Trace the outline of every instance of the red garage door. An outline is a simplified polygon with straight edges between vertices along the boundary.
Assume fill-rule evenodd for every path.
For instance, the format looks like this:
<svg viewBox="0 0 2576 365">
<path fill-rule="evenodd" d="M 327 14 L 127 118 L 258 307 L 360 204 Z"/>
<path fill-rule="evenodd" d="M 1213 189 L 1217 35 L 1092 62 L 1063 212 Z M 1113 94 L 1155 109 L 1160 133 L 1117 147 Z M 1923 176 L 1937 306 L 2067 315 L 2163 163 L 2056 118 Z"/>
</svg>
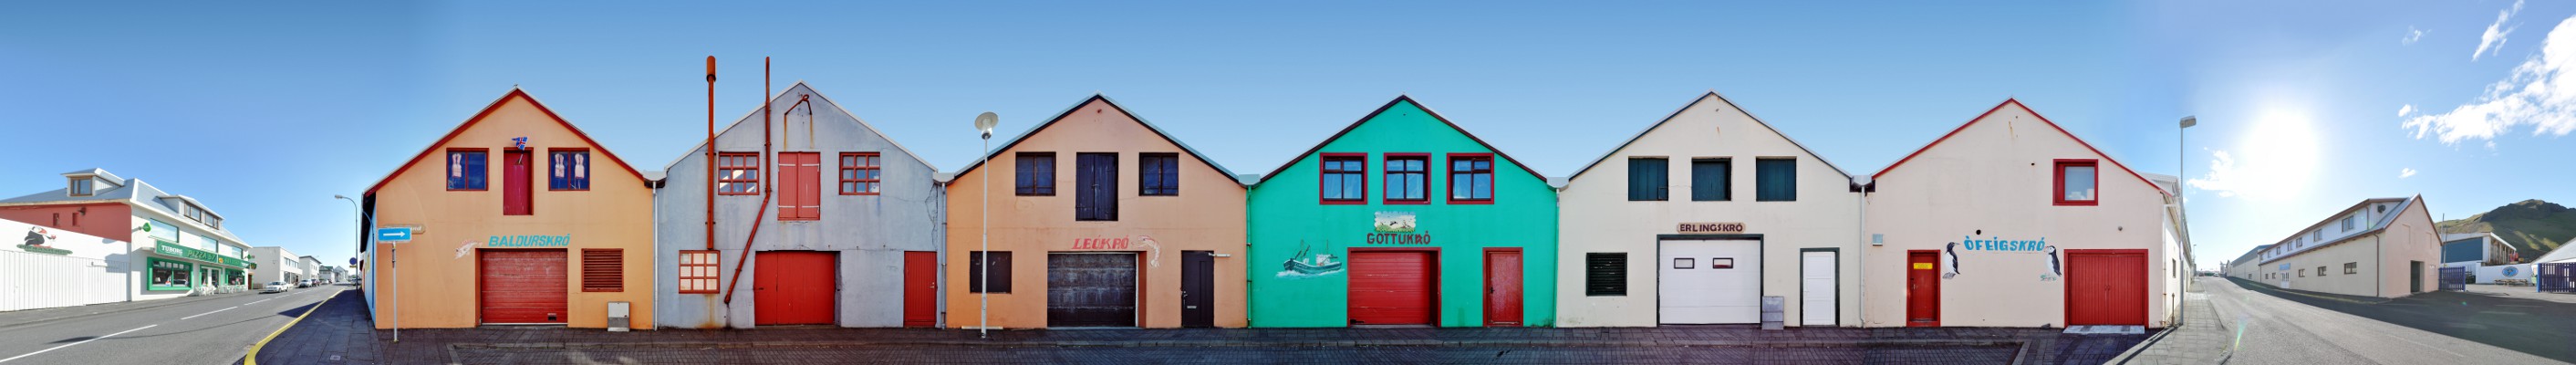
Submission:
<svg viewBox="0 0 2576 365">
<path fill-rule="evenodd" d="M 476 253 L 479 260 L 480 283 L 478 296 L 480 304 L 481 322 L 488 324 L 562 324 L 567 315 L 568 267 L 566 250 L 481 250 Z"/>
<path fill-rule="evenodd" d="M 1434 322 L 1435 288 L 1434 253 L 1425 251 L 1357 251 L 1352 253 L 1348 264 L 1350 275 L 1348 310 L 1350 325 L 1428 325 Z"/>
<path fill-rule="evenodd" d="M 2067 325 L 2144 325 L 2147 317 L 2147 270 L 2144 250 L 2068 250 L 2065 278 L 2067 294 Z"/>
<path fill-rule="evenodd" d="M 819 251 L 766 251 L 758 253 L 754 281 L 755 325 L 796 325 L 829 324 L 834 323 L 837 252 Z"/>
</svg>

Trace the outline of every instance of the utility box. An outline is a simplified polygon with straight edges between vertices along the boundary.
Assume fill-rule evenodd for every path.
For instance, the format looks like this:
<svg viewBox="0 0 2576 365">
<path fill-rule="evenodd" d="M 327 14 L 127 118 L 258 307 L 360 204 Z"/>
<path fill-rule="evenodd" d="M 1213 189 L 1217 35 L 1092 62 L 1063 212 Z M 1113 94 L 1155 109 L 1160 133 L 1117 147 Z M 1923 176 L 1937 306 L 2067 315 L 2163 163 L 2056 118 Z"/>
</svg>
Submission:
<svg viewBox="0 0 2576 365">
<path fill-rule="evenodd" d="M 607 303 L 607 325 L 608 331 L 615 332 L 626 332 L 630 330 L 630 322 L 631 318 L 630 309 L 630 302 L 617 301 Z"/>
<path fill-rule="evenodd" d="M 1779 330 L 1784 329 L 1785 314 L 1784 316 L 1785 298 L 1781 296 L 1764 296 L 1761 301 L 1761 328 L 1765 330 Z"/>
</svg>

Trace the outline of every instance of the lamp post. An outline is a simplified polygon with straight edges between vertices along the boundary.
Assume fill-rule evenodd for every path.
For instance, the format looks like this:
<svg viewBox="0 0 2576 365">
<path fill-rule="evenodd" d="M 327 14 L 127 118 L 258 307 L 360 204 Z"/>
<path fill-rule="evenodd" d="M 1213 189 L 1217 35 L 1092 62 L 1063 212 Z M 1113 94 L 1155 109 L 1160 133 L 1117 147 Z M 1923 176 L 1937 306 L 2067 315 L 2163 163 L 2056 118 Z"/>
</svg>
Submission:
<svg viewBox="0 0 2576 365">
<path fill-rule="evenodd" d="M 2177 185 L 2175 186 L 2176 202 L 2178 212 L 2176 224 L 2178 229 L 2188 235 L 2187 221 L 2181 218 L 2187 217 L 2187 199 L 2184 195 L 2187 170 L 2186 166 L 2187 156 L 2186 129 L 2197 125 L 2196 116 L 2184 116 L 2179 122 L 2177 132 Z M 2190 241 L 2186 235 L 2185 239 L 2193 247 L 2188 247 L 2191 254 L 2196 254 L 2197 241 Z M 2195 280 L 2185 280 L 2185 289 L 2189 288 Z M 2197 269 L 2196 264 L 2193 270 Z"/>
<path fill-rule="evenodd" d="M 351 198 L 341 195 L 334 194 L 334 198 L 347 201 L 351 203 L 358 217 L 361 221 L 365 221 L 365 212 L 360 203 Z M 399 315 L 394 315 L 391 319 L 394 328 L 393 333 L 393 342 L 399 342 Z M 367 231 L 363 223 L 359 223 L 363 234 L 373 234 L 365 231 Z M 390 278 L 386 284 L 388 292 L 392 290 L 392 285 Z M 365 240 L 372 245 L 376 242 L 371 238 Z M 368 252 L 375 252 L 375 248 L 370 248 Z M 373 268 L 370 270 L 385 270 L 382 268 Z M 388 303 L 388 307 L 394 305 L 394 303 Z M 398 298 L 394 302 L 398 303 Z"/>
<path fill-rule="evenodd" d="M 979 295 L 979 338 L 989 338 L 989 220 L 989 197 L 992 193 L 989 184 L 989 172 L 980 176 L 979 189 L 986 190 L 978 194 L 980 198 L 979 249 L 977 268 L 981 271 L 978 275 L 980 279 L 975 288 Z M 979 130 L 984 150 L 979 156 L 979 166 L 989 162 L 990 152 L 989 142 L 993 129 L 998 123 L 997 114 L 990 112 L 985 112 L 978 115 L 974 121 L 974 126 Z"/>
</svg>

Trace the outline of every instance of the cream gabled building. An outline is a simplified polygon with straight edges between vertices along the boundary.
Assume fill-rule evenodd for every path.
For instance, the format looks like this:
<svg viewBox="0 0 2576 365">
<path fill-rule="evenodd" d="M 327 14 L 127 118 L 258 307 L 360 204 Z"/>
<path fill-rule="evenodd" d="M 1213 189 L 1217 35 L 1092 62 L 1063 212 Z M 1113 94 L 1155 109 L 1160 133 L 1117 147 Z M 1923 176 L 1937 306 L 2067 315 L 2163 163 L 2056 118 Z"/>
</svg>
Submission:
<svg viewBox="0 0 2576 365">
<path fill-rule="evenodd" d="M 2420 195 L 2412 198 L 2384 198 L 2368 199 L 2330 215 L 2261 251 L 2252 280 L 2280 288 L 2334 294 L 2392 298 L 2433 290 L 2439 265 L 2440 235 Z"/>
</svg>

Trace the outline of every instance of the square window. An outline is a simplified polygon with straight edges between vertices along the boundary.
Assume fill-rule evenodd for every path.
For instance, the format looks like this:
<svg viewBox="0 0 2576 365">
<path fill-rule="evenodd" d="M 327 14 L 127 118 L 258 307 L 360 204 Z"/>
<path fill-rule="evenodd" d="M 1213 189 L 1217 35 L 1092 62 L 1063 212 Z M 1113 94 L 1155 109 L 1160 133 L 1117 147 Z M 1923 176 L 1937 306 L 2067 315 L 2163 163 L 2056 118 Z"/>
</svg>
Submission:
<svg viewBox="0 0 2576 365">
<path fill-rule="evenodd" d="M 747 152 L 720 152 L 717 157 L 718 167 L 718 182 L 717 191 L 719 195 L 757 195 L 759 191 L 761 158 L 757 153 Z"/>
<path fill-rule="evenodd" d="M 1796 201 L 1797 196 L 1796 183 L 1796 174 L 1797 160 L 1786 158 L 1762 158 L 1756 160 L 1756 173 L 1757 201 Z"/>
<path fill-rule="evenodd" d="M 1628 201 L 1667 201 L 1670 184 L 1668 159 L 1656 157 L 1640 157 L 1628 159 Z"/>
<path fill-rule="evenodd" d="M 589 190 L 590 174 L 590 158 L 588 150 L 566 150 L 558 149 L 549 151 L 549 190 L 562 191 L 578 191 Z"/>
<path fill-rule="evenodd" d="M 1625 296 L 1627 285 L 1627 253 L 1586 253 L 1586 296 Z"/>
<path fill-rule="evenodd" d="M 1146 196 L 1177 196 L 1179 183 L 1177 168 L 1179 158 L 1177 153 L 1139 153 L 1139 195 Z"/>
<path fill-rule="evenodd" d="M 2098 161 L 2089 159 L 2060 159 L 2055 162 L 2055 178 L 2053 203 L 2057 205 L 2089 206 L 2098 204 Z"/>
<path fill-rule="evenodd" d="M 1691 258 L 1674 258 L 1672 264 L 1673 269 L 1692 269 L 1696 268 L 1695 260 Z"/>
<path fill-rule="evenodd" d="M 1016 155 L 1015 184 L 1015 194 L 1021 196 L 1055 196 L 1055 154 L 1051 152 L 1021 152 Z"/>
<path fill-rule="evenodd" d="M 1328 154 L 1321 158 L 1320 200 L 1327 203 L 1355 204 L 1364 200 L 1366 195 L 1365 175 L 1367 171 L 1365 155 L 1355 154 Z"/>
<path fill-rule="evenodd" d="M 877 195 L 881 193 L 881 155 L 875 152 L 850 152 L 839 154 L 838 191 L 840 195 Z"/>
<path fill-rule="evenodd" d="M 1384 185 L 1383 198 L 1390 204 L 1413 203 L 1427 203 L 1428 176 L 1427 171 L 1429 156 L 1425 154 L 1388 154 L 1384 161 L 1385 168 L 1382 181 Z"/>
<path fill-rule="evenodd" d="M 71 196 L 89 196 L 94 194 L 94 186 L 95 180 L 85 177 L 71 180 L 67 192 Z"/>
<path fill-rule="evenodd" d="M 488 185 L 487 151 L 478 150 L 451 150 L 447 152 L 447 190 L 486 190 Z"/>
<path fill-rule="evenodd" d="M 1691 173 L 1692 201 L 1726 201 L 1731 200 L 1730 192 L 1731 186 L 1731 160 L 1724 158 L 1693 159 Z"/>
<path fill-rule="evenodd" d="M 711 294 L 720 292 L 719 269 L 720 265 L 718 251 L 710 250 L 684 250 L 679 252 L 677 271 L 678 275 L 677 285 L 679 294 Z"/>
<path fill-rule="evenodd" d="M 2345 275 L 2346 274 L 2357 274 L 2357 262 L 2349 262 L 2343 265 Z"/>
<path fill-rule="evenodd" d="M 1494 199 L 1494 162 L 1491 154 L 1451 154 L 1449 158 L 1448 189 L 1451 195 L 1450 200 L 1452 204 L 1491 204 Z"/>
<path fill-rule="evenodd" d="M 1011 252 L 970 251 L 968 257 L 969 261 L 968 284 L 971 293 L 1010 293 L 1012 289 Z M 989 277 L 990 281 L 985 280 Z"/>
</svg>

